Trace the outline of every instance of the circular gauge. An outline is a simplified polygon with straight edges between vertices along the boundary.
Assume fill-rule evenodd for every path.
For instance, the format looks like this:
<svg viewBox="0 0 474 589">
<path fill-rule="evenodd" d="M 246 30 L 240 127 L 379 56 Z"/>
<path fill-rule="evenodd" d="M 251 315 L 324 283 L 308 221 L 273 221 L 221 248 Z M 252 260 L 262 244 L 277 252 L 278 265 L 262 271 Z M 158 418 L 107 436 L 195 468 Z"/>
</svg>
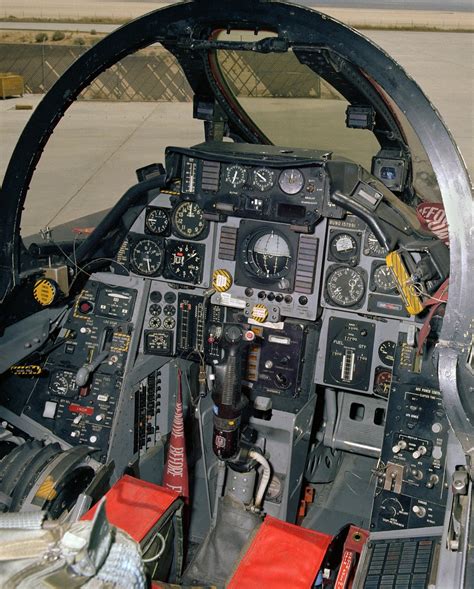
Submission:
<svg viewBox="0 0 474 589">
<path fill-rule="evenodd" d="M 334 259 L 343 262 L 347 262 L 355 260 L 359 249 L 358 242 L 351 234 L 343 232 L 337 232 L 332 238 L 330 244 L 330 251 Z"/>
<path fill-rule="evenodd" d="M 174 329 L 176 323 L 174 318 L 170 317 L 166 317 L 163 322 L 163 328 L 169 330 Z"/>
<path fill-rule="evenodd" d="M 247 263 L 252 274 L 262 279 L 272 281 L 282 278 L 288 273 L 291 256 L 291 252 L 289 244 L 283 235 L 273 230 L 263 230 L 250 235 L 243 245 Z"/>
<path fill-rule="evenodd" d="M 161 244 L 150 239 L 142 239 L 134 244 L 131 250 L 130 256 L 130 260 L 134 270 L 138 273 L 143 275 L 152 276 L 157 274 L 161 267 L 163 259 L 163 250 Z"/>
<path fill-rule="evenodd" d="M 183 237 L 194 239 L 200 236 L 206 228 L 206 222 L 203 216 L 203 211 L 197 203 L 189 201 L 184 201 L 177 205 L 173 212 L 173 222 L 174 228 L 177 234 Z"/>
<path fill-rule="evenodd" d="M 379 242 L 374 234 L 371 232 L 367 234 L 364 251 L 364 254 L 374 257 L 385 257 L 386 253 L 387 253 L 385 249 Z"/>
<path fill-rule="evenodd" d="M 174 315 L 176 310 L 175 306 L 169 304 L 164 307 L 164 314 L 167 316 L 172 316 Z"/>
<path fill-rule="evenodd" d="M 267 168 L 258 168 L 253 171 L 253 175 L 252 180 L 254 186 L 263 192 L 269 189 L 274 185 L 275 179 L 275 172 Z"/>
<path fill-rule="evenodd" d="M 242 166 L 238 165 L 232 165 L 227 168 L 225 175 L 226 182 L 230 184 L 235 188 L 237 188 L 244 185 L 247 179 L 247 173 L 246 169 Z"/>
<path fill-rule="evenodd" d="M 350 307 L 358 304 L 363 298 L 365 294 L 365 283 L 364 276 L 356 269 L 348 267 L 338 267 L 330 273 L 327 279 L 326 285 L 328 298 L 335 305 L 343 307 Z"/>
<path fill-rule="evenodd" d="M 373 388 L 373 392 L 384 397 L 388 397 L 390 391 L 392 376 L 391 370 L 380 367 L 376 369 Z"/>
<path fill-rule="evenodd" d="M 164 209 L 158 208 L 154 208 L 147 211 L 145 219 L 145 224 L 146 228 L 150 233 L 158 235 L 165 233 L 168 228 L 169 224 L 169 218 L 167 213 Z"/>
<path fill-rule="evenodd" d="M 394 358 L 396 347 L 395 341 L 386 340 L 380 344 L 378 351 L 379 359 L 385 364 L 389 366 L 393 366 L 394 362 Z"/>
<path fill-rule="evenodd" d="M 201 270 L 202 258 L 201 251 L 198 247 L 191 243 L 173 241 L 169 244 L 167 253 L 168 255 L 167 269 L 170 277 L 183 281 L 195 283 L 199 280 Z"/>
<path fill-rule="evenodd" d="M 373 285 L 378 292 L 385 293 L 392 293 L 397 290 L 397 286 L 391 270 L 384 264 L 379 266 L 374 270 L 373 275 Z"/>
<path fill-rule="evenodd" d="M 75 373 L 68 371 L 58 371 L 53 374 L 50 381 L 49 388 L 50 392 L 55 395 L 62 396 L 69 396 L 69 393 L 74 392 L 76 387 L 75 380 Z"/>
<path fill-rule="evenodd" d="M 149 319 L 149 327 L 155 329 L 156 329 L 160 328 L 161 324 L 161 321 L 159 317 L 155 316 L 154 316 Z"/>
<path fill-rule="evenodd" d="M 304 186 L 304 177 L 301 171 L 297 169 L 289 169 L 284 171 L 280 174 L 279 181 L 279 185 L 282 191 L 287 194 L 292 195 L 296 194 L 301 191 Z"/>
<path fill-rule="evenodd" d="M 150 313 L 155 316 L 160 314 L 162 309 L 160 305 L 156 303 L 155 303 L 151 305 L 149 309 Z"/>
</svg>

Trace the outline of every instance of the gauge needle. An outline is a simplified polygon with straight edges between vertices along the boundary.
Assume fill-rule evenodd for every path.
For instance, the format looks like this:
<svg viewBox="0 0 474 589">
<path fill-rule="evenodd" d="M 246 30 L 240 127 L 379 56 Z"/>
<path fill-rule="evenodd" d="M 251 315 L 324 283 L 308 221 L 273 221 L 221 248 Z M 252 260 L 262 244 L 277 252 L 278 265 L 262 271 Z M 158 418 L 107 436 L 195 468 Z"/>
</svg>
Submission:
<svg viewBox="0 0 474 589">
<path fill-rule="evenodd" d="M 236 182 L 236 180 L 238 176 L 238 172 L 236 170 L 235 172 L 232 180 L 232 184 L 235 184 Z"/>
<path fill-rule="evenodd" d="M 266 180 L 265 176 L 262 174 L 257 172 L 256 175 L 259 178 L 263 180 Z"/>
<path fill-rule="evenodd" d="M 146 261 L 148 269 L 148 271 L 151 271 L 150 259 L 148 258 L 144 258 L 145 262 Z"/>
</svg>

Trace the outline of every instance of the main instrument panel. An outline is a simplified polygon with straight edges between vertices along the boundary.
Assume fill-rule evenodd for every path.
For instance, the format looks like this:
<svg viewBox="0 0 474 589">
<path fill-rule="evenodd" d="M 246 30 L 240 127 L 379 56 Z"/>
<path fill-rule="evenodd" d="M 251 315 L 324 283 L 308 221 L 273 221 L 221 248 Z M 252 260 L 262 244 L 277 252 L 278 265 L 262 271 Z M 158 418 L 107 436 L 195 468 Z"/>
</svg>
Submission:
<svg viewBox="0 0 474 589">
<path fill-rule="evenodd" d="M 285 332 L 289 321 L 300 322 L 303 331 L 316 330 L 319 337 L 312 339 L 310 353 L 317 357 L 313 378 L 315 384 L 387 398 L 400 320 L 411 322 L 384 260 L 386 252 L 363 221 L 353 215 L 346 215 L 330 201 L 328 180 L 324 165 L 332 154 L 322 152 L 211 142 L 190 149 L 168 148 L 166 165 L 171 182 L 169 189 L 155 195 L 133 225 L 117 259 L 133 274 L 152 280 L 140 348 L 146 354 L 170 356 L 209 352 L 209 316 L 218 323 L 230 317 L 273 333 Z M 277 399 L 279 407 L 287 394 L 284 387 L 261 387 L 261 393 Z M 255 366 L 258 374 L 266 371 L 263 364 Z M 270 338 L 266 337 L 264 346 L 270 347 Z"/>
</svg>

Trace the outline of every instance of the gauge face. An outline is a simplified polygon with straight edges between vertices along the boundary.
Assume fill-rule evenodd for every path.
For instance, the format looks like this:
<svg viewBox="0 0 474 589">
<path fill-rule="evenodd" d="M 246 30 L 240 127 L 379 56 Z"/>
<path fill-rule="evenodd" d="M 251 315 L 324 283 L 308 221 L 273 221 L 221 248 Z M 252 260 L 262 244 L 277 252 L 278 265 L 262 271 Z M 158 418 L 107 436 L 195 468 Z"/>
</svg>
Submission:
<svg viewBox="0 0 474 589">
<path fill-rule="evenodd" d="M 149 310 L 152 315 L 155 316 L 159 315 L 161 313 L 162 309 L 160 305 L 156 303 L 155 303 L 150 306 Z"/>
<path fill-rule="evenodd" d="M 174 329 L 176 323 L 174 318 L 172 317 L 166 317 L 163 322 L 163 328 L 169 330 Z"/>
<path fill-rule="evenodd" d="M 380 344 L 378 351 L 379 359 L 385 364 L 389 366 L 393 366 L 394 362 L 394 358 L 396 347 L 395 341 L 386 340 Z"/>
<path fill-rule="evenodd" d="M 379 266 L 374 270 L 373 275 L 373 281 L 375 288 L 378 292 L 385 293 L 395 293 L 397 289 L 397 286 L 391 270 L 384 264 Z"/>
<path fill-rule="evenodd" d="M 247 179 L 247 173 L 246 169 L 242 166 L 238 165 L 232 165 L 227 168 L 226 172 L 225 177 L 226 182 L 230 184 L 235 188 L 237 188 L 244 185 Z"/>
<path fill-rule="evenodd" d="M 260 278 L 273 281 L 276 279 L 282 278 L 288 273 L 291 257 L 291 252 L 290 247 L 284 236 L 273 230 L 271 231 L 259 231 L 249 238 L 247 249 L 247 261 L 253 274 Z"/>
<path fill-rule="evenodd" d="M 203 258 L 202 249 L 197 245 L 190 243 L 175 242 L 169 243 L 167 254 L 167 271 L 171 278 L 175 278 L 182 281 L 195 283 L 199 280 Z"/>
<path fill-rule="evenodd" d="M 143 275 L 150 276 L 156 275 L 160 271 L 163 260 L 163 249 L 160 243 L 157 242 L 150 239 L 143 239 L 139 241 L 132 247 L 130 255 L 130 260 L 134 270 L 138 273 Z"/>
<path fill-rule="evenodd" d="M 385 257 L 386 253 L 387 253 L 385 249 L 378 241 L 375 235 L 371 232 L 367 234 L 364 251 L 364 254 L 374 257 Z"/>
<path fill-rule="evenodd" d="M 334 259 L 343 262 L 347 262 L 355 260 L 359 249 L 357 241 L 351 234 L 344 232 L 336 233 L 332 238 L 330 244 L 330 251 Z"/>
<path fill-rule="evenodd" d="M 252 180 L 253 185 L 258 189 L 263 192 L 269 189 L 274 185 L 275 181 L 275 172 L 267 168 L 258 168 L 253 171 Z"/>
<path fill-rule="evenodd" d="M 304 186 L 304 177 L 301 171 L 297 169 L 289 169 L 282 172 L 279 178 L 279 185 L 282 191 L 287 194 L 292 195 L 296 194 L 301 191 Z"/>
<path fill-rule="evenodd" d="M 348 267 L 339 267 L 330 273 L 327 279 L 326 285 L 328 297 L 333 304 L 343 307 L 350 307 L 358 304 L 363 298 L 365 294 L 365 281 L 363 275 L 356 269 Z"/>
<path fill-rule="evenodd" d="M 62 370 L 54 373 L 51 378 L 49 386 L 49 389 L 52 394 L 59 396 L 67 397 L 74 393 L 77 388 L 75 381 L 75 373 L 71 371 Z"/>
<path fill-rule="evenodd" d="M 163 355 L 164 354 L 170 354 L 172 351 L 172 335 L 170 332 L 158 331 L 145 331 L 145 349 L 146 353 L 151 354 Z"/>
<path fill-rule="evenodd" d="M 159 317 L 155 316 L 154 316 L 149 319 L 149 327 L 152 328 L 156 329 L 160 328 L 161 324 L 161 320 Z"/>
<path fill-rule="evenodd" d="M 169 220 L 168 213 L 164 209 L 158 208 L 148 209 L 145 219 L 145 225 L 147 230 L 151 233 L 156 235 L 160 235 L 164 234 L 167 230 L 169 226 Z"/>
<path fill-rule="evenodd" d="M 392 376 L 391 370 L 379 367 L 376 371 L 374 381 L 373 392 L 384 397 L 388 397 L 390 391 Z"/>
<path fill-rule="evenodd" d="M 184 201 L 175 208 L 173 212 L 173 223 L 176 233 L 180 236 L 188 238 L 195 239 L 201 235 L 207 227 L 206 222 L 203 216 L 203 212 L 197 203 L 189 201 Z"/>
</svg>

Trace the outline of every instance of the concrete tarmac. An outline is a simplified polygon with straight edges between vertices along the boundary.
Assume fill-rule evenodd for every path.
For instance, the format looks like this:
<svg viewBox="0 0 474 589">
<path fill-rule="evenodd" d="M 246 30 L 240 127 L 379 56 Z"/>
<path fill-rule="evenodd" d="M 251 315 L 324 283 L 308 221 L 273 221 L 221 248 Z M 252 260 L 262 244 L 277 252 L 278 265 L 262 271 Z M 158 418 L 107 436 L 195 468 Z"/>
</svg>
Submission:
<svg viewBox="0 0 474 589">
<path fill-rule="evenodd" d="M 30 235 L 47 225 L 54 226 L 111 206 L 135 180 L 135 169 L 151 163 L 164 161 L 164 150 L 167 145 L 190 146 L 203 140 L 202 122 L 192 120 L 192 104 L 183 103 L 109 103 L 80 101 L 71 107 L 48 143 L 31 186 L 23 218 L 22 235 Z M 473 44 L 472 35 L 457 33 L 425 33 L 370 31 L 369 36 L 403 65 L 418 82 L 441 113 L 457 141 L 472 175 L 474 171 Z M 14 110 L 17 103 L 37 105 L 41 97 L 27 97 L 0 101 L 0 177 L 2 177 L 14 146 L 32 111 Z M 302 123 L 311 111 L 311 118 L 317 124 L 318 101 L 290 99 L 292 110 L 284 109 L 279 101 L 273 103 L 271 114 L 277 121 L 275 136 L 285 143 L 285 128 L 293 130 L 296 122 Z M 349 156 L 354 144 L 344 142 L 342 134 L 333 137 L 334 146 L 325 144 L 331 129 L 331 118 L 323 116 L 320 131 L 313 134 L 311 127 L 303 140 L 317 148 L 336 148 L 341 137 L 339 150 Z M 259 99 L 266 109 L 271 105 L 266 99 Z"/>
<path fill-rule="evenodd" d="M 92 22 L 97 19 L 111 18 L 116 19 L 131 19 L 165 6 L 169 3 L 158 0 L 152 1 L 116 0 L 42 0 L 33 2 L 29 0 L 1 0 L 0 5 L 0 20 L 5 17 L 14 16 L 18 18 L 73 19 L 91 18 Z M 393 26 L 400 26 L 437 27 L 449 29 L 474 29 L 474 13 L 454 10 L 426 10 L 366 8 L 350 8 L 338 6 L 318 5 L 318 0 L 308 1 L 304 3 L 348 24 L 355 25 L 385 26 L 389 24 Z M 411 1 L 410 6 L 415 5 Z"/>
</svg>

